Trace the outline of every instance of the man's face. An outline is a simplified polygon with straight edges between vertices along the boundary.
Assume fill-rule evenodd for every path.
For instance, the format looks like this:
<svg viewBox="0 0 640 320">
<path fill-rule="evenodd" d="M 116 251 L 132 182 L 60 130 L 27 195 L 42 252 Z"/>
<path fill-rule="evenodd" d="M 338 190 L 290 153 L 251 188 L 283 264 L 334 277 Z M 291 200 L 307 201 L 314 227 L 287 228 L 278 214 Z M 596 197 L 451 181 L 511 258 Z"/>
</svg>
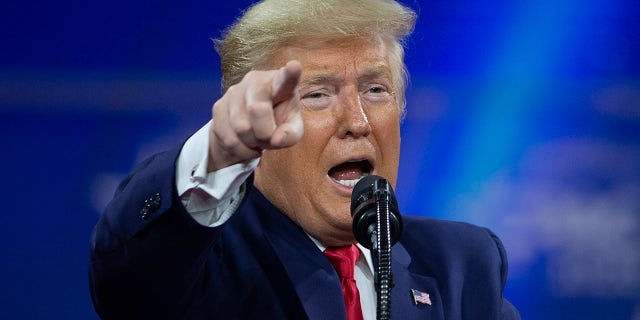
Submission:
<svg viewBox="0 0 640 320">
<path fill-rule="evenodd" d="M 342 245 L 355 242 L 351 227 L 350 200 L 353 185 L 365 174 L 375 174 L 384 177 L 395 187 L 400 147 L 399 111 L 397 101 L 398 93 L 394 92 L 386 46 L 380 41 L 369 38 L 355 38 L 340 41 L 328 42 L 312 42 L 281 48 L 270 63 L 270 67 L 278 68 L 294 58 L 302 63 L 303 71 L 298 89 L 305 134 L 298 143 L 289 148 L 264 151 L 255 175 L 255 185 L 268 199 L 308 233 L 326 245 Z"/>
</svg>

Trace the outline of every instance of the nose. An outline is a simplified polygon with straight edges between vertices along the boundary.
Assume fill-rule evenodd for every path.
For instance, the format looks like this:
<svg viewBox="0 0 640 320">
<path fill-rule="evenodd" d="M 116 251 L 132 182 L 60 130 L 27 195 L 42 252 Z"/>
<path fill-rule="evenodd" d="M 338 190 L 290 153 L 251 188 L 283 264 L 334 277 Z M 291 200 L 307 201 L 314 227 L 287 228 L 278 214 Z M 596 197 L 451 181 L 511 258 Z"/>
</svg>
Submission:
<svg viewBox="0 0 640 320">
<path fill-rule="evenodd" d="M 362 102 L 357 90 L 351 90 L 348 92 L 344 92 L 344 94 L 341 98 L 342 101 L 340 109 L 340 130 L 339 134 L 341 138 L 353 137 L 354 138 L 367 137 L 371 132 L 371 126 L 367 115 L 365 106 Z"/>
</svg>

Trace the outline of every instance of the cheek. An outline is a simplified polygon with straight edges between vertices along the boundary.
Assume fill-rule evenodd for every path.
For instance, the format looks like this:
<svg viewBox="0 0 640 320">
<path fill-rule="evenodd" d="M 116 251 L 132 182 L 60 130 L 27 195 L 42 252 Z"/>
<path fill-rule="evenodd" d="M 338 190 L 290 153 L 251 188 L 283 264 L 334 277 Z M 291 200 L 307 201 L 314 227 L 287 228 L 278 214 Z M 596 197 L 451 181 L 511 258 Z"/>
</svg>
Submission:
<svg viewBox="0 0 640 320">
<path fill-rule="evenodd" d="M 302 149 L 302 152 L 307 152 L 306 156 L 317 158 L 322 152 L 335 132 L 336 130 L 336 122 L 332 115 L 326 111 L 318 111 L 316 112 L 309 111 L 303 112 L 304 132 L 302 139 L 295 145 Z"/>
<path fill-rule="evenodd" d="M 375 134 L 376 143 L 377 143 L 382 161 L 379 173 L 395 185 L 398 170 L 400 150 L 400 134 L 399 115 L 397 111 L 388 111 L 377 114 L 375 119 L 372 119 L 372 127 Z"/>
<path fill-rule="evenodd" d="M 309 110 L 303 107 L 302 112 L 302 117 L 305 131 L 305 135 L 317 136 L 323 133 L 333 133 L 329 129 L 336 126 L 336 117 L 329 108 L 322 110 L 317 110 L 315 111 Z"/>
<path fill-rule="evenodd" d="M 279 162 L 278 165 L 285 175 L 293 176 L 292 179 L 301 180 L 310 179 L 312 175 L 319 172 L 320 161 L 325 147 L 331 136 L 326 133 L 330 131 L 316 121 L 309 121 L 305 120 L 303 137 L 295 144 L 288 148 L 277 150 L 280 155 L 277 159 L 273 159 Z"/>
<path fill-rule="evenodd" d="M 391 106 L 388 107 L 378 110 L 370 115 L 369 119 L 372 129 L 375 133 L 378 140 L 386 143 L 380 147 L 392 147 L 386 144 L 390 144 L 399 149 L 400 135 L 400 124 L 398 111 Z"/>
</svg>

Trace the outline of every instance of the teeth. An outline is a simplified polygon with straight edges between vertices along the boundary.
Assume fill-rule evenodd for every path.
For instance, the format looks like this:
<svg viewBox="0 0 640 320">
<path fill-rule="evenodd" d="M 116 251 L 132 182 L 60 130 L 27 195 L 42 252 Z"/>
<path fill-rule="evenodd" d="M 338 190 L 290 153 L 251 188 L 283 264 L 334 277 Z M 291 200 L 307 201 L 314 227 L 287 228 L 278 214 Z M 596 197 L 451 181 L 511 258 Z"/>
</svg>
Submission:
<svg viewBox="0 0 640 320">
<path fill-rule="evenodd" d="M 359 181 L 366 176 L 370 175 L 367 173 L 363 173 L 361 177 L 357 179 L 349 180 L 335 180 L 339 183 L 345 186 L 350 187 L 354 187 L 357 183 Z"/>
</svg>

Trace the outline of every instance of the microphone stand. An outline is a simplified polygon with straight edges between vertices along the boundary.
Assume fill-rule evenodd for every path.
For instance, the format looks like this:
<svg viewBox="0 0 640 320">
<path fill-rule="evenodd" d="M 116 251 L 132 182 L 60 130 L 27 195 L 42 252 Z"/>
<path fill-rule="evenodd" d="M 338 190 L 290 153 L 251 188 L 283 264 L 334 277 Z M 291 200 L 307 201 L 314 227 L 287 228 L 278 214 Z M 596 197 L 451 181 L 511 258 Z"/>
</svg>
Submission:
<svg viewBox="0 0 640 320">
<path fill-rule="evenodd" d="M 391 269 L 391 246 L 399 240 L 403 229 L 401 216 L 397 208 L 397 202 L 391 186 L 387 180 L 379 176 L 371 175 L 361 179 L 356 185 L 352 193 L 351 212 L 353 219 L 352 227 L 356 240 L 371 251 L 373 260 L 375 284 L 377 296 L 377 320 L 390 320 L 391 310 L 391 290 L 394 285 Z"/>
<path fill-rule="evenodd" d="M 386 180 L 383 179 L 375 181 L 374 190 L 374 197 L 376 205 L 376 231 L 372 234 L 373 256 L 377 258 L 377 270 L 375 270 L 375 285 L 378 297 L 377 306 L 377 320 L 386 320 L 390 319 L 391 311 L 391 290 L 393 283 L 391 268 L 391 241 L 390 236 L 391 232 L 390 227 L 390 211 L 389 206 L 391 194 L 390 187 Z"/>
</svg>

